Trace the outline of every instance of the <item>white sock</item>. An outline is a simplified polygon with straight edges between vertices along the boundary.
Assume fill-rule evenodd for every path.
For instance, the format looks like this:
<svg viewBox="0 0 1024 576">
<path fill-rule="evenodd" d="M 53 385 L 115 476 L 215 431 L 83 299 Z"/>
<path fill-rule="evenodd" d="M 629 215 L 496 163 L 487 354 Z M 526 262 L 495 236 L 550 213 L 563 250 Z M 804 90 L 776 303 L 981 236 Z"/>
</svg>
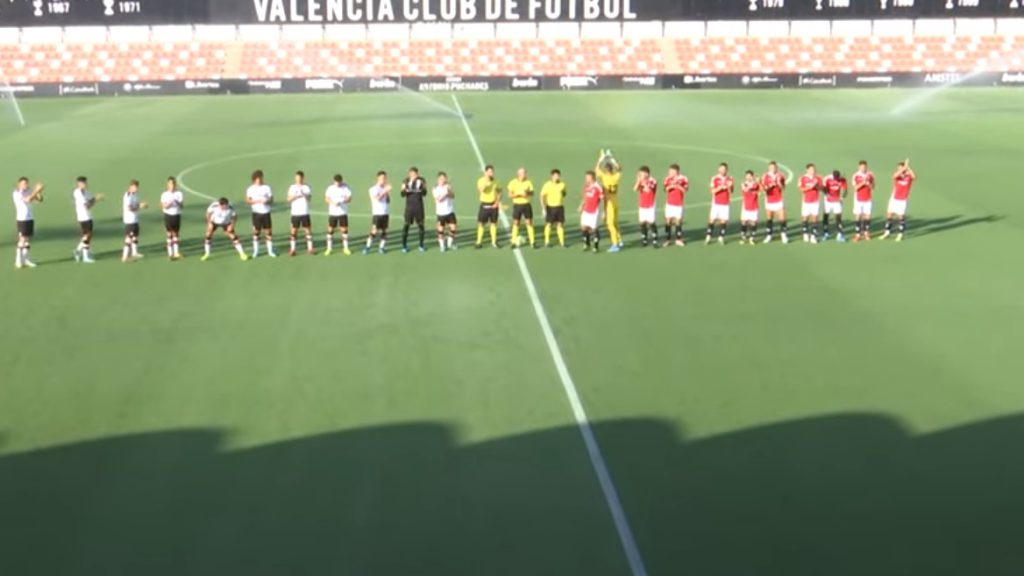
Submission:
<svg viewBox="0 0 1024 576">
<path fill-rule="evenodd" d="M 266 243 L 266 247 L 267 251 L 268 254 L 272 254 L 274 253 L 272 240 L 268 238 L 265 243 Z"/>
<path fill-rule="evenodd" d="M 240 241 L 234 241 L 234 246 L 236 250 L 239 255 L 244 255 L 244 250 Z"/>
<path fill-rule="evenodd" d="M 90 251 L 91 253 L 91 251 L 89 247 L 84 247 L 82 250 L 83 258 L 90 259 L 91 259 Z"/>
<path fill-rule="evenodd" d="M 443 236 L 439 236 L 438 238 L 438 242 L 439 246 L 442 250 L 445 248 L 445 241 Z"/>
<path fill-rule="evenodd" d="M 386 243 L 386 239 L 384 238 L 383 238 L 380 240 L 379 247 L 382 251 L 385 247 Z"/>
<path fill-rule="evenodd" d="M 133 256 L 138 256 L 138 244 L 137 240 L 133 240 L 131 244 L 131 252 Z"/>
<path fill-rule="evenodd" d="M 16 250 L 16 265 L 21 266 L 26 258 L 25 253 L 25 249 L 19 245 Z"/>
<path fill-rule="evenodd" d="M 252 253 L 254 257 L 259 254 L 259 241 L 257 236 L 253 236 L 252 247 Z"/>
<path fill-rule="evenodd" d="M 449 234 L 447 238 L 447 244 L 448 248 L 449 248 L 453 247 L 454 243 L 454 234 Z"/>
<path fill-rule="evenodd" d="M 312 238 L 310 234 L 307 234 L 306 237 L 307 250 L 309 251 L 313 251 L 314 247 Z"/>
<path fill-rule="evenodd" d="M 171 257 L 174 255 L 174 243 L 172 239 L 168 239 L 166 243 L 166 247 L 168 256 Z"/>
<path fill-rule="evenodd" d="M 294 252 L 296 248 L 296 240 L 294 236 L 290 238 L 290 250 Z"/>
<path fill-rule="evenodd" d="M 211 252 L 211 245 L 210 241 L 206 241 L 204 244 L 204 255 L 209 256 Z"/>
<path fill-rule="evenodd" d="M 342 233 L 342 237 L 343 247 L 346 251 L 349 247 L 349 239 L 347 231 L 346 233 Z"/>
<path fill-rule="evenodd" d="M 125 244 L 123 248 L 123 252 L 122 255 L 123 259 L 127 259 L 129 257 L 131 249 L 129 244 Z"/>
<path fill-rule="evenodd" d="M 179 243 L 177 238 L 175 237 L 173 241 L 172 240 L 173 251 L 173 255 L 178 257 L 179 253 Z"/>
<path fill-rule="evenodd" d="M 370 235 L 367 239 L 366 244 L 366 248 L 368 249 L 372 247 L 374 236 Z"/>
<path fill-rule="evenodd" d="M 333 233 L 326 235 L 326 248 L 328 251 L 332 250 L 333 246 Z"/>
</svg>

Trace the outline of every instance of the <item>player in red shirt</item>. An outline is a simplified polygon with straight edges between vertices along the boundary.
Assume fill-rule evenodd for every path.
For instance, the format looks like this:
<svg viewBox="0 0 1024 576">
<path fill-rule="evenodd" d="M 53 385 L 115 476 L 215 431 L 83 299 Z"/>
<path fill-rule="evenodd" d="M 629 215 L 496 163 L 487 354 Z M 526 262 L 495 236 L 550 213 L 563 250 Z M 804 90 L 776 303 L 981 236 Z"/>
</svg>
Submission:
<svg viewBox="0 0 1024 576">
<path fill-rule="evenodd" d="M 717 242 L 721 244 L 725 244 L 725 237 L 730 216 L 730 209 L 731 195 L 734 189 L 734 180 L 728 173 L 728 165 L 724 162 L 719 165 L 717 174 L 711 179 L 710 186 L 712 201 L 706 233 L 705 245 L 710 244 L 713 235 L 715 223 L 719 226 Z"/>
<path fill-rule="evenodd" d="M 907 205 L 912 185 L 916 179 L 916 175 L 909 165 L 909 159 L 899 163 L 896 171 L 893 176 L 893 191 L 888 205 L 885 226 L 885 231 L 881 239 L 885 239 L 890 236 L 892 227 L 892 218 L 899 217 L 898 232 L 896 238 L 897 242 L 902 241 L 907 228 L 906 219 Z"/>
<path fill-rule="evenodd" d="M 666 193 L 665 220 L 665 231 L 666 237 L 664 245 L 668 246 L 672 241 L 673 226 L 675 233 L 674 245 L 685 246 L 682 224 L 684 215 L 684 207 L 685 197 L 689 185 L 687 177 L 680 173 L 680 168 L 678 164 L 670 164 L 664 185 Z"/>
<path fill-rule="evenodd" d="M 856 234 L 853 241 L 870 240 L 870 223 L 872 208 L 872 195 L 875 185 L 875 176 L 868 168 L 867 161 L 861 160 L 858 165 L 858 170 L 853 176 L 854 198 L 854 205 L 853 212 L 856 223 Z"/>
<path fill-rule="evenodd" d="M 762 186 L 752 170 L 747 170 L 743 181 L 741 187 L 743 199 L 743 204 L 741 214 L 741 245 L 745 242 L 751 245 L 755 245 L 759 205 L 759 194 L 762 190 Z"/>
<path fill-rule="evenodd" d="M 583 194 L 579 211 L 581 215 L 581 228 L 585 244 L 584 250 L 591 250 L 595 253 L 599 251 L 599 232 L 598 227 L 600 210 L 604 196 L 602 188 L 596 181 L 596 174 L 592 170 L 585 173 Z M 590 246 L 593 239 L 593 247 Z"/>
<path fill-rule="evenodd" d="M 642 237 L 642 243 L 645 247 L 649 245 L 658 246 L 656 218 L 656 196 L 658 181 L 650 175 L 650 168 L 646 166 L 641 166 L 637 173 L 634 189 L 638 195 L 639 221 Z"/>
<path fill-rule="evenodd" d="M 846 241 L 844 236 L 842 223 L 843 201 L 846 197 L 848 188 L 847 180 L 839 170 L 833 170 L 831 174 L 823 179 L 823 184 L 825 197 L 824 201 L 823 234 L 823 240 L 827 241 L 830 236 L 829 220 L 831 216 L 835 216 L 836 241 L 841 243 Z"/>
<path fill-rule="evenodd" d="M 801 210 L 801 218 L 803 237 L 804 242 L 818 243 L 818 231 L 817 226 L 820 209 L 820 198 L 822 187 L 822 180 L 816 173 L 816 166 L 810 162 L 806 167 L 806 173 L 798 180 L 798 186 L 802 193 L 803 199 Z"/>
<path fill-rule="evenodd" d="M 788 229 L 784 207 L 783 197 L 786 185 L 786 177 L 779 171 L 777 162 L 770 160 L 767 172 L 761 177 L 761 184 L 765 194 L 765 209 L 767 220 L 767 233 L 763 243 L 770 243 L 773 239 L 775 218 L 780 221 L 780 237 L 783 243 L 788 243 Z"/>
</svg>

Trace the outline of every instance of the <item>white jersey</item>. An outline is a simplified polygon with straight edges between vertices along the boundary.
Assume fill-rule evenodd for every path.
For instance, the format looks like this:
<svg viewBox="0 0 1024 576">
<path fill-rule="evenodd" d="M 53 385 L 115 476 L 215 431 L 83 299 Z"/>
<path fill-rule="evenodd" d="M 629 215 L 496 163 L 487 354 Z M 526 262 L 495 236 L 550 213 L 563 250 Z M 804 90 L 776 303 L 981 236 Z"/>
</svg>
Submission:
<svg viewBox="0 0 1024 576">
<path fill-rule="evenodd" d="M 27 200 L 32 193 L 30 189 L 21 190 L 17 189 L 13 192 L 12 196 L 16 211 L 16 220 L 20 222 L 31 221 L 33 220 L 33 216 L 30 204 Z"/>
<path fill-rule="evenodd" d="M 288 197 L 290 201 L 291 216 L 307 216 L 310 214 L 309 205 L 309 200 L 311 197 L 311 190 L 309 186 L 305 184 L 294 184 L 289 187 L 288 193 Z"/>
<path fill-rule="evenodd" d="M 378 199 L 385 191 L 385 188 L 377 185 L 375 185 L 369 189 L 369 193 L 371 200 L 371 214 L 374 216 L 383 216 L 389 214 L 389 196 L 384 196 Z"/>
<path fill-rule="evenodd" d="M 90 204 L 92 202 L 93 198 L 87 190 L 75 188 L 72 194 L 75 207 L 77 220 L 80 222 L 84 222 L 92 220 Z"/>
<path fill-rule="evenodd" d="M 139 216 L 138 211 L 140 207 L 140 202 L 137 194 L 126 192 L 123 197 L 123 224 L 139 224 Z"/>
<path fill-rule="evenodd" d="M 247 189 L 246 198 L 250 200 L 263 200 L 267 203 L 259 203 L 251 204 L 252 213 L 257 214 L 269 214 L 271 210 L 270 206 L 273 196 L 270 186 L 264 184 L 258 185 L 253 184 Z"/>
<path fill-rule="evenodd" d="M 207 214 L 213 224 L 223 226 L 229 224 L 234 220 L 236 215 L 234 208 L 230 204 L 226 207 L 222 207 L 219 202 L 215 202 L 211 203 L 207 210 Z"/>
<path fill-rule="evenodd" d="M 166 191 L 161 194 L 160 200 L 163 213 L 169 216 L 176 216 L 181 214 L 183 203 L 183 195 L 181 191 L 175 190 L 173 191 Z"/>
<path fill-rule="evenodd" d="M 451 215 L 454 211 L 454 203 L 453 198 L 449 197 L 450 186 L 446 184 L 444 185 L 439 185 L 434 188 L 432 193 L 435 201 L 436 216 L 446 216 Z"/>
<path fill-rule="evenodd" d="M 328 202 L 328 214 L 331 216 L 343 216 L 348 214 L 348 204 L 351 200 L 352 192 L 347 184 L 333 184 L 328 187 L 325 193 L 325 196 Z"/>
</svg>

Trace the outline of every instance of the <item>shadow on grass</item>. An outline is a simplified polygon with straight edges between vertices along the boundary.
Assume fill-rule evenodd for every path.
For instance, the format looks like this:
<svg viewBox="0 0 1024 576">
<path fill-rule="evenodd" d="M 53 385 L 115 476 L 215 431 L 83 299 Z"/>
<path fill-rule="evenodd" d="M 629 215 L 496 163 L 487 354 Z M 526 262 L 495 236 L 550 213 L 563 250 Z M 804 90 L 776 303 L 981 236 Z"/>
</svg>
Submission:
<svg viewBox="0 0 1024 576">
<path fill-rule="evenodd" d="M 557 428 L 473 444 L 460 444 L 454 430 L 440 423 L 422 423 L 352 430 L 245 448 L 227 449 L 227 431 L 194 429 L 123 436 L 0 456 L 0 574 L 441 574 L 628 574 L 612 525 L 575 426 Z M 1024 416 L 1018 415 L 915 436 L 888 416 L 847 414 L 784 422 L 698 439 L 688 439 L 663 420 L 624 420 L 594 425 L 650 574 L 821 576 L 877 574 L 946 576 L 1019 574 L 1024 562 L 1020 523 L 1024 515 Z"/>
</svg>

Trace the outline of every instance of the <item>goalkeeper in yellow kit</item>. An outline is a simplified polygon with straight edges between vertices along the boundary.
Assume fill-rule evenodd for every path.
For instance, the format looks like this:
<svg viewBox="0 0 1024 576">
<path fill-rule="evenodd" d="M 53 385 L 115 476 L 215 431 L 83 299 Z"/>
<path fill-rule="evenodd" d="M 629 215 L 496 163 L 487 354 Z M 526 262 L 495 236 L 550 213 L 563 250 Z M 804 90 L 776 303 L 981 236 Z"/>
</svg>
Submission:
<svg viewBox="0 0 1024 576">
<path fill-rule="evenodd" d="M 607 252 L 619 252 L 623 244 L 617 221 L 619 206 L 618 192 L 621 178 L 621 167 L 610 151 L 606 149 L 601 151 L 595 168 L 595 172 L 604 191 L 606 223 L 609 233 L 611 245 Z"/>
</svg>

